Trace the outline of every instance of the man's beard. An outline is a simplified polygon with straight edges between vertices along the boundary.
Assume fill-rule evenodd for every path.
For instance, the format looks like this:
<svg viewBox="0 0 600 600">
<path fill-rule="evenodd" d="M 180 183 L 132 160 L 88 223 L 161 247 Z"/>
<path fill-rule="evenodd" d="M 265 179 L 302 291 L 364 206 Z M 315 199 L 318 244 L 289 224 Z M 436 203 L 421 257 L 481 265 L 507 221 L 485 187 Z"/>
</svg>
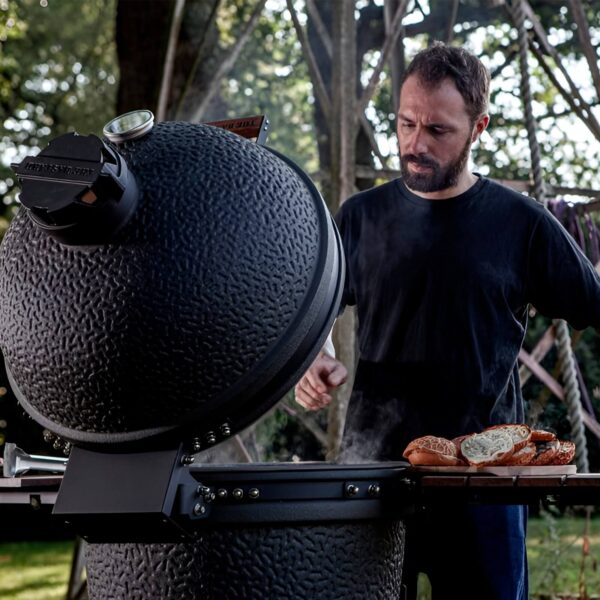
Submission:
<svg viewBox="0 0 600 600">
<path fill-rule="evenodd" d="M 424 154 L 420 155 L 407 154 L 400 157 L 402 178 L 407 187 L 412 190 L 425 193 L 440 191 L 453 187 L 458 183 L 459 176 L 463 171 L 468 160 L 471 144 L 470 136 L 457 159 L 446 167 L 442 168 L 435 160 Z M 426 166 L 431 168 L 431 172 L 418 173 L 410 172 L 408 165 L 410 161 L 419 165 Z"/>
</svg>

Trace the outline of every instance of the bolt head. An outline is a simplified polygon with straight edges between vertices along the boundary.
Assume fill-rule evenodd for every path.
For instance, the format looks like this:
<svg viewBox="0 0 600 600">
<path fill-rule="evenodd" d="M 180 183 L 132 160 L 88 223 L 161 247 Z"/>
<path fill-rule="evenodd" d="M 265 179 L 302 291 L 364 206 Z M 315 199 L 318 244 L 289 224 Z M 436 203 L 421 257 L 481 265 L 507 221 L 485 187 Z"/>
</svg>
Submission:
<svg viewBox="0 0 600 600">
<path fill-rule="evenodd" d="M 380 495 L 381 489 L 379 485 L 377 484 L 373 484 L 369 486 L 368 491 L 369 495 L 373 497 L 376 497 Z"/>
<path fill-rule="evenodd" d="M 357 485 L 353 484 L 348 484 L 345 490 L 347 495 L 350 496 L 354 496 L 359 492 L 359 488 Z"/>
</svg>

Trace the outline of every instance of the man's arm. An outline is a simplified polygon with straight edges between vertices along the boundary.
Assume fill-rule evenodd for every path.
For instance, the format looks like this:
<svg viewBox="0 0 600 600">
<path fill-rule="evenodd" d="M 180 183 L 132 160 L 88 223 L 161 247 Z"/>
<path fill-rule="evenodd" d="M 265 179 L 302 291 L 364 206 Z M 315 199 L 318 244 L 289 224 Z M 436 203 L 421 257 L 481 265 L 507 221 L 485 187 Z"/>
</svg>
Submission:
<svg viewBox="0 0 600 600">
<path fill-rule="evenodd" d="M 344 365 L 335 358 L 335 348 L 330 333 L 322 349 L 315 360 L 295 387 L 295 401 L 308 410 L 318 410 L 329 404 L 332 399 L 330 392 L 341 385 L 347 380 L 348 372 Z"/>
<path fill-rule="evenodd" d="M 527 299 L 539 312 L 547 317 L 564 319 L 575 329 L 581 330 L 591 326 L 600 332 L 600 278 L 598 271 L 585 255 L 565 228 L 546 210 L 544 216 L 539 220 L 530 242 L 530 251 L 528 268 Z"/>
</svg>

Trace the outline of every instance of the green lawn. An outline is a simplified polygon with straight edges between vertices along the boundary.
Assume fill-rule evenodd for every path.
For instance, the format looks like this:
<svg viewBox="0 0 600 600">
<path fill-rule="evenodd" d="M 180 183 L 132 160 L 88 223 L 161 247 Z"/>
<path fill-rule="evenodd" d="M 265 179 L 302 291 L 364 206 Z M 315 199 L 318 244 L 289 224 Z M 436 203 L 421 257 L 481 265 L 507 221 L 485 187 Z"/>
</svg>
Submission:
<svg viewBox="0 0 600 600">
<path fill-rule="evenodd" d="M 579 581 L 585 582 L 587 594 L 591 598 L 600 598 L 600 516 L 591 519 L 588 554 L 583 557 L 585 519 L 578 517 L 567 517 L 555 518 L 546 516 L 533 518 L 529 522 L 528 553 L 530 572 L 530 587 L 532 600 L 556 600 L 560 598 L 579 599 Z M 0 600 L 64 600 L 69 573 L 73 544 L 69 542 L 29 542 L 23 543 L 0 544 Z"/>
<path fill-rule="evenodd" d="M 530 578 L 530 588 L 533 597 L 539 597 L 550 600 L 553 592 L 572 594 L 572 598 L 579 598 L 579 583 L 583 583 L 589 597 L 600 598 L 600 516 L 595 516 L 591 521 L 587 538 L 586 553 L 584 557 L 584 540 L 585 518 L 553 518 L 547 515 L 541 518 L 530 519 L 528 527 L 528 554 Z"/>
<path fill-rule="evenodd" d="M 60 542 L 40 542 L 6 543 L 0 544 L 0 598 L 8 600 L 64 600 L 66 593 L 73 549 L 73 543 L 65 540 Z"/>
</svg>

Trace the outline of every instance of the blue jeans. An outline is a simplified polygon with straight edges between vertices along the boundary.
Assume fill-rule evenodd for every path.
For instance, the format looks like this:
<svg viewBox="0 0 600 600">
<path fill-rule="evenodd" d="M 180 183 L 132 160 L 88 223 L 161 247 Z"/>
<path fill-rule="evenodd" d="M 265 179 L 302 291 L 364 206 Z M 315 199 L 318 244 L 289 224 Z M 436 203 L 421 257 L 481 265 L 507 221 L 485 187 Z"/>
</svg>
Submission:
<svg viewBox="0 0 600 600">
<path fill-rule="evenodd" d="M 416 587 L 418 572 L 427 573 L 431 583 L 433 600 L 453 599 L 484 600 L 528 600 L 527 560 L 525 543 L 527 507 L 518 505 L 474 505 L 458 504 L 429 507 L 407 521 L 407 533 L 402 578 L 407 600 L 416 598 Z"/>
</svg>

